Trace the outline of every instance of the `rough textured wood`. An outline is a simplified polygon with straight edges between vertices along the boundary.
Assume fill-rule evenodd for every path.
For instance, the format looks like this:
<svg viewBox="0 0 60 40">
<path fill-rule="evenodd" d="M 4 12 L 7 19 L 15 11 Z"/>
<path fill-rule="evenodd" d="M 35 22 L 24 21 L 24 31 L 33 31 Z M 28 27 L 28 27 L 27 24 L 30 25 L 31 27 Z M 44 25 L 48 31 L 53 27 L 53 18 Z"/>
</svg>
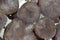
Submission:
<svg viewBox="0 0 60 40">
<path fill-rule="evenodd" d="M 53 19 L 58 17 L 59 15 L 60 17 L 60 0 L 39 0 L 39 4 L 44 15 Z"/>
<path fill-rule="evenodd" d="M 0 0 L 0 12 L 2 12 L 4 14 L 8 15 L 13 13 L 17 11 L 19 6 L 18 1 L 19 0 Z"/>
<path fill-rule="evenodd" d="M 22 20 L 26 23 L 32 23 L 38 20 L 39 18 L 40 11 L 38 6 L 34 3 L 30 2 L 25 3 L 20 9 L 19 9 L 17 14 L 18 18 Z"/>
<path fill-rule="evenodd" d="M 47 18 L 44 18 L 40 20 L 34 25 L 35 29 L 35 33 L 38 35 L 36 36 L 39 36 L 40 38 L 49 39 L 55 36 L 56 32 L 56 28 L 53 21 L 51 19 Z"/>
<path fill-rule="evenodd" d="M 16 19 L 14 20 L 13 21 L 11 24 L 9 24 L 5 32 L 4 39 L 7 40 L 37 40 L 32 31 L 31 33 L 29 30 L 26 30 L 27 25 L 26 27 L 25 24 L 23 22 Z"/>
</svg>

